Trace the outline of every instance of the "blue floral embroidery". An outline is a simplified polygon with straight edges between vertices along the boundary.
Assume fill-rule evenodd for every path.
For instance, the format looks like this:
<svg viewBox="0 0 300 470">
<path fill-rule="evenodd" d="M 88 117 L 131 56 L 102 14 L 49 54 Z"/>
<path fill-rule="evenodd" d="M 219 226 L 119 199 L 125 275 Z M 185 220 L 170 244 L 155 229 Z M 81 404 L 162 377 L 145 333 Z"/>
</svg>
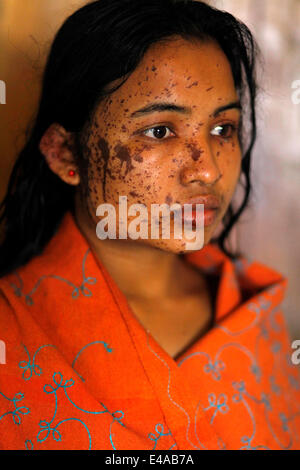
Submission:
<svg viewBox="0 0 300 470">
<path fill-rule="evenodd" d="M 14 272 L 15 276 L 16 276 L 19 283 L 19 287 L 14 283 L 10 283 L 11 287 L 13 288 L 14 292 L 17 297 L 24 297 L 25 301 L 28 306 L 32 306 L 34 303 L 32 297 L 40 285 L 43 280 L 51 278 L 59 280 L 66 283 L 70 286 L 73 287 L 72 296 L 73 299 L 77 299 L 80 293 L 86 297 L 91 297 L 92 293 L 89 289 L 84 286 L 87 284 L 94 285 L 97 281 L 97 279 L 92 277 L 86 277 L 85 272 L 85 265 L 87 256 L 92 250 L 88 249 L 83 258 L 82 265 L 82 269 L 83 281 L 80 286 L 76 286 L 75 284 L 68 280 L 56 275 L 45 275 L 41 276 L 37 282 L 34 287 L 29 293 L 25 294 L 22 292 L 24 287 L 23 281 L 18 272 Z"/>
<path fill-rule="evenodd" d="M 275 380 L 275 377 L 274 376 L 270 376 L 269 379 L 271 387 L 272 392 L 278 395 L 282 394 L 281 393 L 281 389 L 278 385 Z"/>
<path fill-rule="evenodd" d="M 38 349 L 35 353 L 31 361 L 30 355 L 25 345 L 22 345 L 25 350 L 27 355 L 29 359 L 29 361 L 25 361 L 25 360 L 19 362 L 19 368 L 24 369 L 22 376 L 23 379 L 27 381 L 31 379 L 33 373 L 33 371 L 35 375 L 39 376 L 42 374 L 42 370 L 39 366 L 35 364 L 35 360 L 36 356 L 40 350 L 46 347 L 50 347 L 57 348 L 53 345 L 48 344 L 50 345 L 44 345 L 39 348 Z M 30 374 L 26 376 L 27 370 Z"/>
<path fill-rule="evenodd" d="M 277 314 L 281 314 L 281 306 L 277 306 L 277 307 L 273 309 L 270 315 L 269 321 L 272 328 L 275 332 L 280 332 L 282 329 L 281 325 L 275 321 L 275 317 Z"/>
<path fill-rule="evenodd" d="M 27 450 L 34 450 L 34 447 L 32 441 L 29 439 L 28 438 L 25 442 L 25 446 Z"/>
<path fill-rule="evenodd" d="M 261 380 L 260 379 L 260 371 L 256 360 L 251 351 L 243 345 L 239 343 L 227 343 L 222 346 L 219 349 L 215 357 L 216 358 L 218 358 L 224 350 L 230 347 L 233 347 L 238 349 L 243 352 L 246 356 L 248 356 L 251 361 L 250 370 L 255 376 L 257 381 Z"/>
<path fill-rule="evenodd" d="M 207 361 L 211 362 L 211 359 L 209 354 L 205 352 L 199 351 L 196 352 L 191 354 L 185 357 L 178 363 L 178 367 L 180 367 L 184 362 L 192 357 L 197 356 L 204 356 L 209 360 Z"/>
<path fill-rule="evenodd" d="M 112 426 L 115 421 L 119 422 L 123 427 L 124 425 L 122 422 L 122 420 L 124 416 L 124 412 L 120 410 L 118 410 L 112 413 L 113 420 L 110 425 L 109 432 L 109 436 L 110 440 L 113 450 L 117 450 L 114 444 L 112 437 L 113 437 L 112 430 Z"/>
<path fill-rule="evenodd" d="M 232 262 L 236 272 L 239 276 L 244 274 L 249 267 L 250 267 L 253 262 L 253 260 L 249 258 L 244 257 L 234 260 L 232 260 Z"/>
<path fill-rule="evenodd" d="M 281 412 L 280 414 L 279 412 L 279 417 L 282 422 L 282 428 L 284 431 L 288 431 L 288 427 L 287 422 L 288 424 L 288 419 L 285 414 Z"/>
<path fill-rule="evenodd" d="M 222 450 L 227 450 L 226 445 L 223 440 L 223 439 L 219 437 L 218 440 L 219 449 Z"/>
<path fill-rule="evenodd" d="M 248 309 L 253 311 L 254 312 L 259 315 L 262 313 L 267 311 L 271 306 L 272 305 L 270 301 L 266 299 L 262 296 L 260 296 L 256 299 L 257 304 L 253 302 L 249 303 L 247 307 Z"/>
<path fill-rule="evenodd" d="M 261 331 L 261 335 L 264 339 L 268 340 L 269 338 L 269 333 L 267 328 L 265 324 L 265 322 L 261 321 L 258 325 Z"/>
<path fill-rule="evenodd" d="M 288 375 L 288 379 L 289 383 L 295 390 L 299 390 L 300 388 L 300 384 L 298 379 L 291 375 Z"/>
<path fill-rule="evenodd" d="M 245 385 L 244 381 L 239 381 L 241 382 L 233 382 L 232 385 L 238 392 L 237 394 L 233 395 L 232 399 L 233 399 L 234 402 L 239 403 L 243 398 L 243 393 L 245 393 Z"/>
<path fill-rule="evenodd" d="M 221 374 L 220 376 L 219 371 L 221 371 L 225 369 L 225 364 L 223 361 L 219 360 L 214 362 L 210 361 L 205 365 L 203 369 L 206 374 L 211 373 L 211 374 L 215 380 L 220 380 L 221 378 Z"/>
<path fill-rule="evenodd" d="M 263 403 L 265 405 L 266 409 L 271 411 L 272 409 L 272 408 L 269 397 L 266 393 L 262 392 L 261 397 L 261 403 Z"/>
<path fill-rule="evenodd" d="M 247 401 L 245 400 L 244 395 L 247 395 L 247 393 L 244 381 L 241 381 L 237 382 L 233 382 L 232 385 L 235 390 L 239 393 L 233 395 L 232 400 L 235 403 L 242 403 L 246 409 L 249 415 L 252 422 L 253 427 L 253 431 L 251 436 L 250 437 L 246 435 L 241 437 L 241 441 L 242 443 L 246 443 L 247 445 L 240 448 L 240 450 L 250 449 L 254 449 L 251 445 L 251 443 L 255 436 L 256 432 L 256 422 L 252 411 Z"/>
<path fill-rule="evenodd" d="M 209 405 L 208 407 L 203 409 L 206 411 L 212 408 L 216 408 L 213 414 L 210 423 L 211 425 L 213 421 L 218 412 L 222 413 L 223 414 L 227 413 L 229 410 L 229 408 L 226 402 L 227 402 L 227 396 L 223 393 L 219 395 L 218 400 L 215 395 L 216 394 L 212 393 L 208 395 L 208 399 Z"/>
<path fill-rule="evenodd" d="M 286 450 L 290 449 L 293 443 L 293 439 L 291 433 L 291 432 L 288 426 L 283 426 L 283 430 L 289 434 L 289 441 L 287 445 L 284 445 L 274 431 L 269 419 L 268 414 L 268 409 L 266 406 L 264 409 L 264 413 L 267 424 L 270 431 L 273 437 L 281 448 L 285 450 Z M 280 413 L 279 416 L 280 418 Z"/>
<path fill-rule="evenodd" d="M 249 310 L 256 314 L 253 322 L 241 331 L 232 333 L 224 326 L 215 326 L 231 336 L 237 336 L 249 330 L 256 324 L 260 331 L 255 340 L 255 354 L 240 343 L 229 343 L 221 346 L 214 359 L 204 352 L 196 352 L 186 357 L 179 363 L 178 368 L 185 360 L 197 355 L 206 357 L 207 361 L 203 368 L 204 372 L 211 375 L 213 379 L 218 381 L 222 379 L 220 372 L 224 370 L 227 365 L 218 358 L 225 349 L 233 346 L 246 354 L 251 360 L 250 370 L 259 382 L 262 373 L 257 361 L 258 343 L 263 338 L 270 341 L 268 329 L 265 319 L 259 322 L 260 316 L 268 310 L 271 303 L 262 296 L 248 305 Z M 57 427 L 68 421 L 78 421 L 83 425 L 87 432 L 89 439 L 89 450 L 92 445 L 92 439 L 89 429 L 83 421 L 77 418 L 66 418 L 53 426 L 58 407 L 58 393 L 59 387 L 63 389 L 66 397 L 73 406 L 81 412 L 96 415 L 107 413 L 111 416 L 112 420 L 109 427 L 109 438 L 113 450 L 117 450 L 114 440 L 115 436 L 112 431 L 113 425 L 116 422 L 125 427 L 123 422 L 124 414 L 122 410 L 110 412 L 102 402 L 103 411 L 89 411 L 79 407 L 71 399 L 68 394 L 68 390 L 74 385 L 74 379 L 66 380 L 63 384 L 63 378 L 61 372 L 56 372 L 53 376 L 54 386 L 49 384 L 44 386 L 44 392 L 55 397 L 55 409 L 52 421 L 40 420 L 40 430 L 37 436 L 38 442 L 43 443 L 51 434 L 54 441 L 61 442 L 62 436 Z M 267 413 L 272 410 L 270 395 L 262 390 L 259 399 L 247 393 L 244 381 L 232 383 L 236 391 L 232 398 L 233 403 L 241 403 L 246 409 L 253 424 L 253 432 L 240 437 L 242 445 L 241 450 L 269 449 L 262 445 L 253 446 L 253 442 L 256 432 L 256 424 L 255 417 L 249 404 L 251 399 L 257 405 L 261 405 L 261 410 L 265 415 L 266 422 L 273 437 L 281 448 L 288 449 L 292 444 L 291 431 L 288 424 L 300 413 L 295 413 L 288 418 L 284 413 L 279 413 L 278 416 L 282 423 L 282 430 L 288 434 L 290 439 L 288 445 L 284 445 L 275 434 Z M 24 297 L 28 306 L 33 304 L 32 297 L 44 278 L 54 278 L 64 282 L 73 287 L 72 298 L 76 299 L 81 294 L 87 297 L 91 296 L 92 292 L 86 288 L 86 284 L 94 284 L 98 281 L 92 277 L 85 278 L 84 267 L 89 249 L 84 256 L 82 267 L 83 273 L 83 283 L 79 286 L 59 276 L 41 276 L 29 294 L 23 294 L 23 282 L 18 273 L 19 287 L 12 283 L 17 297 Z M 24 370 L 22 376 L 24 380 L 30 380 L 34 373 L 38 376 L 42 375 L 42 370 L 35 362 L 37 355 L 42 348 L 55 346 L 48 344 L 40 347 L 31 359 L 27 348 L 23 345 L 29 361 L 19 361 L 19 368 Z M 203 410 L 215 409 L 210 422 L 212 424 L 218 412 L 224 414 L 228 412 L 227 396 L 222 392 L 218 397 L 212 392 L 208 397 L 209 406 Z M 17 403 L 25 398 L 23 393 L 17 393 L 12 400 L 8 398 L 0 392 L 5 399 L 14 403 L 15 410 L 2 414 L 0 420 L 11 413 L 15 425 L 21 425 L 21 415 L 27 415 L 30 411 L 28 407 L 17 407 Z M 188 438 L 191 423 L 189 415 L 185 409 L 173 400 L 170 393 L 171 383 L 171 371 L 167 363 L 154 351 L 150 347 L 148 342 L 148 347 L 152 352 L 164 365 L 168 370 L 169 376 L 167 390 L 169 400 L 187 416 L 186 438 L 194 448 L 199 449 Z M 155 426 L 155 433 L 149 433 L 148 437 L 154 444 L 153 450 L 155 450 L 160 437 L 171 435 L 171 431 L 164 433 L 164 426 L 158 422 Z M 77 354 L 72 364 L 72 368 L 80 356 L 86 348 L 96 344 L 102 344 L 109 354 L 113 351 L 105 341 L 95 341 L 84 346 Z M 278 332 L 282 329 L 280 324 L 275 323 L 274 318 L 276 313 L 280 313 L 280 308 L 270 311 L 269 321 L 274 331 Z M 278 395 L 282 391 L 275 382 L 275 378 L 272 374 L 269 378 L 271 392 Z M 283 368 L 284 372 L 293 388 L 299 390 L 300 384 L 295 377 L 287 374 Z M 277 353 L 281 350 L 281 343 L 273 341 L 271 348 L 274 354 L 274 358 L 278 357 Z M 31 440 L 27 439 L 24 444 L 28 450 L 33 450 L 33 444 Z M 198 405 L 195 415 L 195 434 L 202 449 L 206 447 L 199 441 L 196 431 L 196 425 Z M 291 366 L 289 353 L 285 358 Z M 170 450 L 177 446 L 175 442 L 170 448 Z M 74 369 L 81 379 L 85 380 Z M 222 440 L 224 449 L 226 444 Z"/>
<path fill-rule="evenodd" d="M 19 286 L 13 283 L 10 283 L 10 284 L 13 289 L 16 296 L 22 298 L 20 297 L 24 297 L 25 299 L 25 301 L 28 306 L 32 306 L 33 305 L 33 301 L 30 295 L 30 293 L 28 294 L 23 294 L 23 292 L 22 291 L 24 286 L 23 281 L 17 272 L 14 272 L 14 273 L 17 278 L 19 282 Z"/>
<path fill-rule="evenodd" d="M 200 441 L 197 431 L 197 418 L 198 412 L 200 405 L 202 406 L 200 401 L 199 401 L 196 407 L 194 419 L 194 430 L 196 438 L 200 446 L 203 450 L 207 450 L 207 449 L 204 444 Z"/>
<path fill-rule="evenodd" d="M 175 443 L 167 450 L 172 450 L 176 445 L 176 443 Z"/>
<path fill-rule="evenodd" d="M 241 438 L 241 442 L 247 444 L 239 449 L 242 450 L 259 450 L 257 449 L 271 450 L 267 447 L 262 445 L 257 445 L 259 446 L 252 447 L 251 443 L 254 437 L 255 436 L 250 437 L 246 436 L 244 436 Z"/>
<path fill-rule="evenodd" d="M 300 416 L 300 410 L 299 412 L 294 414 L 288 418 L 285 414 L 281 412 L 279 415 L 279 417 L 282 422 L 282 429 L 287 432 L 288 431 L 290 430 L 288 424 L 288 422 L 293 420 L 296 416 Z"/>
<path fill-rule="evenodd" d="M 256 317 L 252 322 L 252 323 L 243 329 L 235 332 L 230 331 L 228 328 L 222 325 L 216 325 L 215 328 L 220 330 L 229 335 L 234 337 L 235 336 L 239 336 L 245 333 L 250 330 L 258 323 L 259 319 L 259 315 L 257 314 L 256 313 Z"/>
<path fill-rule="evenodd" d="M 192 353 L 184 358 L 178 363 L 178 367 L 179 367 L 187 360 L 193 357 L 198 356 L 202 356 L 206 357 L 208 362 L 203 366 L 204 373 L 211 374 L 212 378 L 217 381 L 221 379 L 221 376 L 219 372 L 225 370 L 226 366 L 224 362 L 220 360 L 213 361 L 208 353 L 201 351 L 197 351 L 193 353 Z"/>
<path fill-rule="evenodd" d="M 192 443 L 188 437 L 189 430 L 191 421 L 190 418 L 189 414 L 187 412 L 183 407 L 173 400 L 170 394 L 171 373 L 170 368 L 166 362 L 150 347 L 149 340 L 149 333 L 147 330 L 147 345 L 149 349 L 164 365 L 168 370 L 168 378 L 167 393 L 169 398 L 172 403 L 182 411 L 186 415 L 188 422 L 188 423 L 186 431 L 186 438 L 189 443 L 196 449 L 200 449 Z"/>
<path fill-rule="evenodd" d="M 155 430 L 156 434 L 152 433 L 150 433 L 148 434 L 148 438 L 153 441 L 154 441 L 154 446 L 152 450 L 155 450 L 157 445 L 158 440 L 163 436 L 166 436 L 171 435 L 171 431 L 167 432 L 169 433 L 164 433 L 164 425 L 159 423 L 155 425 Z"/>
<path fill-rule="evenodd" d="M 41 429 L 37 436 L 37 441 L 41 443 L 45 441 L 49 436 L 50 432 L 52 432 L 52 438 L 59 443 L 62 439 L 61 433 L 56 429 L 63 423 L 69 421 L 78 421 L 84 426 L 88 434 L 89 440 L 89 450 L 91 449 L 92 441 L 90 432 L 86 424 L 81 420 L 77 418 L 68 418 L 61 421 L 54 427 L 51 426 L 56 416 L 58 407 L 58 401 L 57 392 L 61 387 L 64 391 L 65 395 L 69 401 L 76 409 L 88 414 L 99 415 L 106 413 L 108 413 L 112 416 L 113 420 L 110 425 L 109 436 L 113 449 L 116 450 L 112 440 L 112 425 L 116 420 L 120 425 L 125 426 L 122 420 L 124 416 L 124 412 L 120 410 L 111 413 L 103 403 L 100 403 L 104 410 L 100 411 L 88 411 L 76 405 L 68 395 L 67 389 L 73 386 L 75 383 L 73 379 L 67 380 L 63 383 L 63 375 L 59 372 L 55 372 L 53 375 L 53 381 L 56 386 L 55 388 L 50 384 L 46 384 L 43 389 L 46 394 L 54 394 L 55 400 L 55 408 L 53 416 L 49 422 L 45 420 L 41 420 L 39 424 Z"/>
<path fill-rule="evenodd" d="M 103 346 L 109 354 L 110 353 L 114 350 L 108 346 L 110 345 L 103 341 L 94 341 L 84 346 L 77 354 L 75 358 L 72 363 L 72 367 L 74 370 L 78 375 L 82 381 L 85 381 L 85 379 L 75 370 L 74 365 L 77 360 L 83 351 L 87 348 L 93 345 L 98 344 L 103 344 Z"/>
<path fill-rule="evenodd" d="M 251 365 L 250 370 L 253 374 L 254 375 L 255 375 L 257 383 L 258 382 L 260 382 L 261 376 L 261 370 L 259 366 L 256 363 Z"/>
<path fill-rule="evenodd" d="M 273 344 L 272 342 L 271 349 L 274 354 L 275 354 L 281 350 L 281 343 L 279 342 L 274 342 Z"/>
<path fill-rule="evenodd" d="M 0 416 L 0 421 L 6 416 L 11 414 L 13 418 L 13 420 L 16 425 L 20 425 L 22 421 L 20 415 L 27 415 L 30 411 L 30 409 L 24 406 L 20 407 L 17 407 L 16 403 L 22 401 L 24 398 L 24 394 L 21 392 L 16 393 L 12 400 L 11 398 L 6 397 L 0 390 L 0 395 L 1 395 L 7 400 L 13 402 L 15 408 L 13 411 L 9 411 Z"/>
<path fill-rule="evenodd" d="M 238 394 L 233 395 L 232 400 L 236 403 L 242 402 L 246 408 L 250 416 L 253 423 L 253 432 L 251 437 L 243 436 L 241 440 L 243 443 L 247 443 L 247 446 L 243 449 L 252 449 L 250 443 L 253 439 L 256 433 L 256 426 L 255 419 L 249 405 L 245 399 L 243 395 L 247 396 L 251 400 L 258 404 L 264 404 L 264 411 L 266 422 L 271 433 L 273 437 L 281 448 L 287 450 L 292 446 L 292 439 L 290 434 L 290 439 L 288 445 L 286 446 L 283 445 L 275 433 L 268 418 L 268 411 L 272 410 L 271 404 L 268 395 L 263 392 L 261 394 L 261 398 L 259 399 L 255 398 L 246 391 L 245 384 L 242 380 L 239 382 L 233 382 L 232 384 L 234 388 L 238 391 Z M 289 430 L 286 426 L 284 430 L 289 431 Z M 259 446 L 255 448 L 261 448 L 264 446 Z"/>
</svg>

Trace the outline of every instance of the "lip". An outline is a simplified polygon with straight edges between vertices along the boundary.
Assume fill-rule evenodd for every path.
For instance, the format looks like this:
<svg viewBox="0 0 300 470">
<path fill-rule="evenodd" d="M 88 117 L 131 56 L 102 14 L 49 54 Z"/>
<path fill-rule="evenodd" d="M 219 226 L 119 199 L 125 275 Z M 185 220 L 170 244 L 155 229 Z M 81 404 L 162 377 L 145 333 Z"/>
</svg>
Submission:
<svg viewBox="0 0 300 470">
<path fill-rule="evenodd" d="M 204 204 L 204 210 L 220 209 L 220 201 L 216 196 L 212 195 L 207 195 L 205 196 L 201 196 L 195 197 L 185 202 L 184 204 L 192 204 L 193 206 L 193 210 L 196 210 L 196 204 Z"/>
<path fill-rule="evenodd" d="M 218 214 L 218 209 L 206 209 L 204 210 L 204 214 L 203 221 L 204 227 L 211 225 L 216 221 Z M 201 216 L 197 214 L 197 212 L 196 211 L 192 211 L 190 217 L 184 214 L 183 213 L 182 219 L 183 223 L 190 223 L 192 224 L 192 228 L 195 228 L 201 224 Z"/>
<path fill-rule="evenodd" d="M 185 226 L 186 223 L 191 224 L 193 229 L 201 226 L 201 215 L 197 213 L 197 204 L 204 204 L 204 212 L 203 223 L 204 227 L 211 225 L 215 222 L 219 214 L 221 208 L 221 204 L 220 199 L 213 195 L 206 195 L 204 196 L 200 196 L 194 197 L 188 200 L 181 204 L 177 202 L 182 208 L 181 215 L 182 222 Z M 185 205 L 189 204 L 193 207 L 189 214 L 185 213 Z M 171 216 L 174 221 L 175 215 L 172 211 Z"/>
<path fill-rule="evenodd" d="M 201 196 L 193 198 L 183 204 L 191 204 L 192 208 L 191 217 L 188 217 L 183 214 L 182 221 L 191 221 L 193 229 L 197 226 L 197 222 L 200 223 L 200 220 L 198 220 L 196 209 L 196 204 L 204 204 L 204 226 L 208 226 L 212 224 L 216 221 L 220 207 L 220 202 L 218 198 L 212 195 L 205 196 Z"/>
</svg>

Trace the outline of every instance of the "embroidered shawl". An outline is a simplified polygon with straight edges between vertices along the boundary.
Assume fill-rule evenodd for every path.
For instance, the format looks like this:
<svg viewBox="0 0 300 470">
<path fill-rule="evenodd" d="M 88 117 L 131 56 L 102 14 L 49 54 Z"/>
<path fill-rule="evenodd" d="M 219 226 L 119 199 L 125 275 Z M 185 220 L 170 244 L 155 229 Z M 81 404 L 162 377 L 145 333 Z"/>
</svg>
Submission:
<svg viewBox="0 0 300 470">
<path fill-rule="evenodd" d="M 133 314 L 124 296 L 99 260 L 93 254 L 87 241 L 78 228 L 72 215 L 69 211 L 42 254 L 0 280 L 0 344 L 5 357 L 0 364 L 0 449 L 38 449 L 172 450 L 239 449 L 300 449 L 300 390 L 299 369 L 291 362 L 291 343 L 281 306 L 288 280 L 274 270 L 260 263 L 241 258 L 233 262 L 213 243 L 199 251 L 185 256 L 185 260 L 217 279 L 217 290 L 214 326 L 175 360 L 166 353 Z"/>
</svg>

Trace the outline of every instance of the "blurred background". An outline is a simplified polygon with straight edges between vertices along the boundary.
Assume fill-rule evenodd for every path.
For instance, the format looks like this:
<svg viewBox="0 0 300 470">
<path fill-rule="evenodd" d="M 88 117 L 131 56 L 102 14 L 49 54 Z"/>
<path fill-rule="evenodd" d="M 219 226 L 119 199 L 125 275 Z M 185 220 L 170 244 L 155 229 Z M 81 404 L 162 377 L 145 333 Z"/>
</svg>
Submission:
<svg viewBox="0 0 300 470">
<path fill-rule="evenodd" d="M 258 138 L 253 157 L 252 178 L 254 189 L 250 206 L 242 217 L 231 238 L 232 243 L 250 258 L 266 264 L 278 270 L 289 279 L 288 292 L 283 306 L 292 339 L 300 339 L 300 111 L 300 104 L 293 103 L 292 94 L 296 92 L 292 88 L 293 81 L 300 80 L 300 0 L 215 0 L 207 2 L 231 13 L 246 23 L 255 35 L 264 57 L 263 68 L 259 74 L 262 91 L 259 98 L 258 115 Z M 82 0 L 0 0 L 0 78 L 6 85 L 6 104 L 0 104 L 0 137 L 1 149 L 0 172 L 0 201 L 4 196 L 9 175 L 18 152 L 24 143 L 26 129 L 34 116 L 40 92 L 40 82 L 46 55 L 56 31 L 67 16 L 87 2 Z"/>
</svg>

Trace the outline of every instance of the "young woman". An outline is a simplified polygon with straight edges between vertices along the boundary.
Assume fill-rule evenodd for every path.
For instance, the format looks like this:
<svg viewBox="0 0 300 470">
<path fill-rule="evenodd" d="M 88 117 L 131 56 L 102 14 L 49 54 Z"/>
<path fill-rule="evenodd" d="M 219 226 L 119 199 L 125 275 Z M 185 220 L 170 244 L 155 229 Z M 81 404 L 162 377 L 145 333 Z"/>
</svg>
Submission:
<svg viewBox="0 0 300 470">
<path fill-rule="evenodd" d="M 0 448 L 5 449 L 157 449 L 300 449 L 300 402 L 298 369 L 292 363 L 290 341 L 280 306 L 288 281 L 270 268 L 229 251 L 224 245 L 229 233 L 248 203 L 250 191 L 250 160 L 255 137 L 255 68 L 256 46 L 249 29 L 231 15 L 194 0 L 100 0 L 88 4 L 68 18 L 55 37 L 46 66 L 39 109 L 31 134 L 15 165 L 2 207 L 5 229 L 0 254 L 0 336 L 3 354 L 0 369 Z M 153 237 L 134 239 L 120 236 L 121 226 L 116 227 L 116 238 L 98 238 L 99 206 L 109 203 L 120 217 L 122 195 L 129 206 L 143 204 L 149 214 L 153 204 L 204 204 L 204 247 L 196 252 L 187 248 L 187 239 L 174 237 L 174 226 L 169 238 Z M 232 199 L 239 182 L 246 191 L 241 206 L 234 209 Z M 199 218 L 194 209 L 189 219 L 196 224 Z M 133 221 L 132 213 L 127 212 L 125 224 Z M 213 239 L 221 223 L 224 229 Z"/>
</svg>

